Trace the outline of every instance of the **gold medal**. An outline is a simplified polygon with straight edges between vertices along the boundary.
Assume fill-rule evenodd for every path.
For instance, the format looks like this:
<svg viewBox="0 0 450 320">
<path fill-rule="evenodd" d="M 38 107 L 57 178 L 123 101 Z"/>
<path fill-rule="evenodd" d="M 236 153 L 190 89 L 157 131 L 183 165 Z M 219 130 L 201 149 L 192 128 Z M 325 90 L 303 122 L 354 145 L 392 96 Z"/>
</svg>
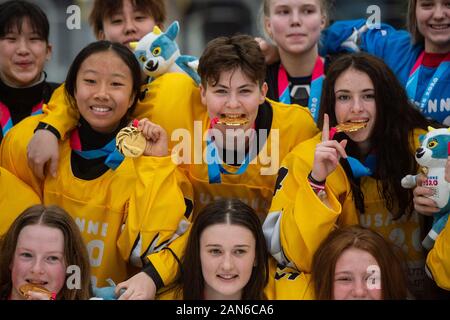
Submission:
<svg viewBox="0 0 450 320">
<path fill-rule="evenodd" d="M 217 124 L 221 124 L 227 126 L 239 126 L 247 124 L 249 121 L 249 119 L 245 117 L 241 116 L 237 117 L 230 117 L 222 116 L 217 120 Z"/>
<path fill-rule="evenodd" d="M 143 134 L 136 127 L 132 126 L 128 126 L 120 130 L 116 137 L 116 146 L 120 153 L 121 153 L 126 157 L 137 157 L 141 156 L 144 152 L 147 144 L 147 141 Z"/>
<path fill-rule="evenodd" d="M 344 123 L 339 124 L 335 127 L 336 131 L 337 132 L 352 132 L 357 131 L 367 126 L 367 122 L 346 122 Z"/>
<path fill-rule="evenodd" d="M 27 292 L 32 291 L 44 294 L 50 299 L 54 298 L 52 293 L 44 287 L 39 285 L 31 284 L 28 283 L 21 286 L 20 286 L 19 290 L 22 296 L 26 298 L 30 297 L 29 296 Z"/>
</svg>

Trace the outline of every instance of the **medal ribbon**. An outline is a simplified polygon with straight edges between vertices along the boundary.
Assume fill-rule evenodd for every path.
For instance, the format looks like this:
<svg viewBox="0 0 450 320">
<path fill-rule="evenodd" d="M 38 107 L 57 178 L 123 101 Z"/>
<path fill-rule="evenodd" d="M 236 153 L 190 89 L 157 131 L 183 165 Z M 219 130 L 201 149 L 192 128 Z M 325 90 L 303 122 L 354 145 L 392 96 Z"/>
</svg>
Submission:
<svg viewBox="0 0 450 320">
<path fill-rule="evenodd" d="M 116 145 L 116 139 L 114 138 L 108 143 L 100 149 L 88 150 L 83 151 L 82 148 L 80 139 L 78 129 L 74 129 L 71 134 L 70 139 L 70 144 L 71 148 L 74 152 L 80 156 L 85 159 L 95 159 L 107 156 L 104 162 L 105 165 L 114 170 L 121 164 L 125 157 L 117 150 Z"/>
<path fill-rule="evenodd" d="M 429 81 L 428 85 L 421 98 L 416 97 L 419 78 L 421 69 L 422 69 L 425 52 L 422 52 L 419 56 L 412 69 L 406 85 L 406 89 L 408 96 L 415 104 L 416 100 L 421 110 L 426 110 L 426 105 L 434 88 L 436 84 L 443 75 L 449 70 L 450 66 L 450 53 L 446 55 L 444 59 L 439 65 L 434 74 Z"/>
<path fill-rule="evenodd" d="M 375 153 L 370 153 L 366 158 L 362 164 L 358 159 L 347 155 L 347 160 L 352 171 L 353 176 L 356 178 L 360 178 L 366 176 L 370 176 L 373 174 L 376 167 L 376 158 Z M 329 128 L 329 139 L 333 139 L 337 131 L 335 127 Z"/>
<path fill-rule="evenodd" d="M 247 153 L 244 159 L 239 168 L 236 172 L 231 172 L 225 169 L 222 165 L 222 161 L 219 156 L 219 153 L 217 147 L 214 142 L 209 129 L 207 136 L 207 148 L 206 150 L 207 154 L 208 176 L 210 184 L 221 184 L 221 174 L 225 174 L 238 175 L 243 174 L 246 170 L 250 161 L 250 152 Z M 216 118 L 211 121 L 210 130 L 213 124 L 218 122 Z"/>
<path fill-rule="evenodd" d="M 310 93 L 308 101 L 308 107 L 316 123 L 317 121 L 320 105 L 320 99 L 324 77 L 324 65 L 322 59 L 319 57 L 317 57 L 313 70 L 311 83 L 310 86 Z M 283 65 L 280 63 L 278 74 L 278 89 L 279 101 L 286 104 L 291 104 L 291 100 L 288 77 L 287 73 Z"/>
<path fill-rule="evenodd" d="M 0 122 L 2 129 L 3 137 L 5 137 L 9 130 L 13 127 L 13 123 L 11 117 L 8 107 L 1 102 L 0 103 Z M 35 115 L 43 113 L 42 112 L 43 101 L 41 101 L 41 102 L 35 105 L 32 109 L 31 115 Z"/>
<path fill-rule="evenodd" d="M 375 169 L 376 163 L 376 156 L 373 154 L 369 154 L 366 158 L 362 164 L 358 159 L 357 159 L 348 155 L 347 160 L 349 164 L 352 171 L 354 177 L 356 178 L 360 178 L 366 176 L 371 176 L 373 173 Z"/>
</svg>

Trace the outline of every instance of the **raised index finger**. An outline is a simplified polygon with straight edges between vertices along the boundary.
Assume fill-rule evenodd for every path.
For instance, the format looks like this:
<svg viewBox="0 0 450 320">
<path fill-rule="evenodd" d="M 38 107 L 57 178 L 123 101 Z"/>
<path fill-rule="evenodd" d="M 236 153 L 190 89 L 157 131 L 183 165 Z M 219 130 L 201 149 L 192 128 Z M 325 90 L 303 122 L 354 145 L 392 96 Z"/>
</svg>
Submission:
<svg viewBox="0 0 450 320">
<path fill-rule="evenodd" d="M 327 114 L 325 112 L 324 117 L 322 133 L 322 142 L 325 142 L 329 140 L 329 118 Z"/>
</svg>

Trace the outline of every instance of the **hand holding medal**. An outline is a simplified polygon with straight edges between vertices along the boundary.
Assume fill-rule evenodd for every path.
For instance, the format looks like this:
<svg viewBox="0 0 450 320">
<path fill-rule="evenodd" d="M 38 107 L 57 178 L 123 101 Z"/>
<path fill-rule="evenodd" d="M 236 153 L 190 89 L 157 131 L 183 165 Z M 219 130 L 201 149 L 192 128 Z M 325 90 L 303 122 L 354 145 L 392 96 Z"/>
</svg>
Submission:
<svg viewBox="0 0 450 320">
<path fill-rule="evenodd" d="M 117 133 L 116 142 L 117 149 L 126 157 L 138 157 L 142 155 L 147 156 L 164 156 L 168 155 L 168 141 L 166 132 L 163 128 L 149 121 L 149 120 L 145 118 L 140 120 L 133 120 L 132 125 L 124 128 Z"/>
<path fill-rule="evenodd" d="M 345 139 L 340 142 L 331 139 L 332 137 L 337 130 L 336 127 L 332 128 L 329 128 L 329 118 L 327 114 L 325 114 L 324 117 L 322 135 L 322 141 L 316 145 L 314 157 L 313 167 L 311 173 L 312 178 L 316 181 L 321 182 L 325 181 L 328 176 L 335 170 L 339 162 L 340 157 L 348 158 L 345 151 L 345 147 L 348 141 Z"/>
</svg>

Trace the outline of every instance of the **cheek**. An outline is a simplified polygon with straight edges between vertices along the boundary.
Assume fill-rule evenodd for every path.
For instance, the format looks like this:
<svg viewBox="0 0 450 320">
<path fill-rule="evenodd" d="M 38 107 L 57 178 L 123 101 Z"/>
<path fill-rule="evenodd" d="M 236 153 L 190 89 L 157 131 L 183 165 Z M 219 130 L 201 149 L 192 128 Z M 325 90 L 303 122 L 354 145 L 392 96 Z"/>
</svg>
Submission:
<svg viewBox="0 0 450 320">
<path fill-rule="evenodd" d="M 382 298 L 382 290 L 380 289 L 372 289 L 374 290 L 369 290 L 369 294 L 372 299 L 375 300 L 381 300 Z"/>
<path fill-rule="evenodd" d="M 16 260 L 14 260 L 11 267 L 11 278 L 13 286 L 16 286 L 20 283 L 18 282 L 23 282 L 23 277 L 28 269 L 28 267 L 24 264 Z"/>
<path fill-rule="evenodd" d="M 53 278 L 53 285 L 58 291 L 64 286 L 66 277 L 66 269 L 65 265 L 61 264 L 61 265 L 54 266 L 49 268 L 49 274 L 51 274 Z"/>
<path fill-rule="evenodd" d="M 215 270 L 215 266 L 214 262 L 211 258 L 205 257 L 202 254 L 200 258 L 201 260 L 201 266 L 203 278 L 206 280 L 204 281 L 210 281 L 214 278 Z"/>
<path fill-rule="evenodd" d="M 284 20 L 282 19 L 274 18 L 272 21 L 272 30 L 275 37 L 277 34 L 281 34 L 284 33 L 286 28 L 286 24 Z"/>
<path fill-rule="evenodd" d="M 154 20 L 150 19 L 143 21 L 141 25 L 140 23 L 139 29 L 140 27 L 140 33 L 139 31 L 140 36 L 138 37 L 141 37 L 151 32 L 156 24 Z"/>
<path fill-rule="evenodd" d="M 246 104 L 245 102 L 244 107 L 246 111 L 250 116 L 252 118 L 256 118 L 258 112 L 259 106 L 265 100 L 261 100 L 261 98 L 258 94 L 258 96 L 253 96 L 246 99 Z"/>
<path fill-rule="evenodd" d="M 345 117 L 347 113 L 347 107 L 342 103 L 337 101 L 335 105 L 335 114 L 337 122 L 339 123 L 343 122 Z"/>
<path fill-rule="evenodd" d="M 345 298 L 349 289 L 344 286 L 334 283 L 333 292 L 333 299 L 336 300 L 340 300 Z"/>
<path fill-rule="evenodd" d="M 104 40 L 107 40 L 113 42 L 120 42 L 120 28 L 112 26 L 112 25 L 103 23 L 104 28 L 104 32 L 103 36 Z"/>
<path fill-rule="evenodd" d="M 3 65 L 3 61 L 7 59 L 12 57 L 13 53 L 13 50 L 6 44 L 2 41 L 0 41 L 0 65 Z"/>
<path fill-rule="evenodd" d="M 424 25 L 425 25 L 427 20 L 431 17 L 431 14 L 428 13 L 421 9 L 417 9 L 416 12 L 416 22 L 417 26 L 419 29 L 423 29 Z"/>
<path fill-rule="evenodd" d="M 305 23 L 310 31 L 315 33 L 313 34 L 316 35 L 320 33 L 321 29 L 321 19 L 320 15 L 316 15 L 318 16 L 313 16 L 306 20 Z"/>
<path fill-rule="evenodd" d="M 252 254 L 240 260 L 239 263 L 239 268 L 242 274 L 244 274 L 249 278 L 250 278 L 254 268 L 255 260 L 255 254 Z"/>
<path fill-rule="evenodd" d="M 215 99 L 205 98 L 205 100 L 204 105 L 207 106 L 208 113 L 212 116 L 216 116 L 217 114 L 221 112 L 222 108 L 222 104 L 220 101 L 220 99 L 216 98 Z"/>
</svg>

